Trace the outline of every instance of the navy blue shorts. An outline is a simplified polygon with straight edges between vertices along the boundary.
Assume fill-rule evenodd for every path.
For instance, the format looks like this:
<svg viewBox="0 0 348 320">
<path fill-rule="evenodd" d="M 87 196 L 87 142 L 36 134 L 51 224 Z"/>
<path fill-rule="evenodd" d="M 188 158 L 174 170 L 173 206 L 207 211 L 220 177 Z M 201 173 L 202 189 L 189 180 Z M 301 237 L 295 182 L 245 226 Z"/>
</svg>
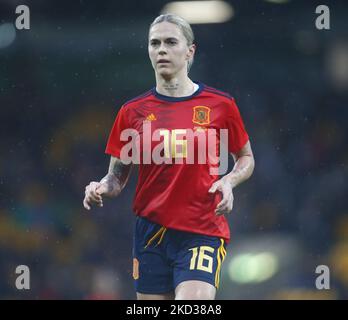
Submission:
<svg viewBox="0 0 348 320">
<path fill-rule="evenodd" d="M 222 238 L 169 229 L 138 216 L 136 220 L 133 247 L 133 277 L 135 281 L 135 287 L 137 292 L 147 294 L 159 294 L 174 291 L 177 285 L 182 282 L 188 280 L 198 280 L 210 283 L 217 288 L 219 287 L 220 272 L 222 263 L 226 255 L 226 249 L 224 241 Z"/>
</svg>

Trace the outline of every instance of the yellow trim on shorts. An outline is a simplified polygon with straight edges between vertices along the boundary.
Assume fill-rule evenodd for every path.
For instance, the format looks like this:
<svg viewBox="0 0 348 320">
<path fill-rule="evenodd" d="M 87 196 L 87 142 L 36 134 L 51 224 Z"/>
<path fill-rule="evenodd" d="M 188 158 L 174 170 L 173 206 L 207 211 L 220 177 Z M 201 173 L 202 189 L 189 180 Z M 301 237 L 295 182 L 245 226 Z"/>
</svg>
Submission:
<svg viewBox="0 0 348 320">
<path fill-rule="evenodd" d="M 167 229 L 163 226 L 156 232 L 156 233 L 147 243 L 145 247 L 146 249 L 157 237 L 161 236 L 159 242 L 156 244 L 159 245 L 163 238 L 164 234 L 165 233 Z"/>
<path fill-rule="evenodd" d="M 155 245 L 157 246 L 162 242 L 165 232 L 166 234 L 167 228 L 164 228 L 160 238 L 157 244 Z"/>
<path fill-rule="evenodd" d="M 220 239 L 221 243 L 220 247 L 218 248 L 217 259 L 217 263 L 218 263 L 215 276 L 215 286 L 218 290 L 219 286 L 220 280 L 220 275 L 221 267 L 226 255 L 226 251 L 224 247 L 224 241 L 222 238 Z"/>
</svg>

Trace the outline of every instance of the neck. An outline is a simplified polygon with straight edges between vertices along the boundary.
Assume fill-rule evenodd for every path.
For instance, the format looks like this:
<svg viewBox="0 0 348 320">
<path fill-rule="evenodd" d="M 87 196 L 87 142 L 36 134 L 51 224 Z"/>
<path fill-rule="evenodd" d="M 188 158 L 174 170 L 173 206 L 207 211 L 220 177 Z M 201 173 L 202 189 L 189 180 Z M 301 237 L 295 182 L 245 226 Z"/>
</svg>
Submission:
<svg viewBox="0 0 348 320">
<path fill-rule="evenodd" d="M 162 76 L 156 74 L 156 91 L 163 95 L 174 97 L 180 97 L 189 96 L 194 93 L 196 87 L 192 80 L 188 78 L 187 74 L 181 77 L 180 76 L 170 77 L 166 78 Z"/>
</svg>

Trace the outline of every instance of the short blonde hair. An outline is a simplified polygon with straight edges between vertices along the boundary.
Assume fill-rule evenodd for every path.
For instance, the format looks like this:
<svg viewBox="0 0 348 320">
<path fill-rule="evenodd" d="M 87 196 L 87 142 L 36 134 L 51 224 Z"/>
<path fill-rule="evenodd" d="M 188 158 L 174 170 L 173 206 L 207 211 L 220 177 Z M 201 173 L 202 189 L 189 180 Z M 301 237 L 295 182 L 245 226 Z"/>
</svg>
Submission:
<svg viewBox="0 0 348 320">
<path fill-rule="evenodd" d="M 155 19 L 151 24 L 149 30 L 155 25 L 162 22 L 167 22 L 172 23 L 178 26 L 181 30 L 183 34 L 186 39 L 188 47 L 194 43 L 194 34 L 192 29 L 189 23 L 185 20 L 179 16 L 172 14 L 163 14 L 159 16 L 155 18 Z M 194 58 L 193 57 L 188 61 L 187 70 L 189 72 L 193 63 Z"/>
</svg>

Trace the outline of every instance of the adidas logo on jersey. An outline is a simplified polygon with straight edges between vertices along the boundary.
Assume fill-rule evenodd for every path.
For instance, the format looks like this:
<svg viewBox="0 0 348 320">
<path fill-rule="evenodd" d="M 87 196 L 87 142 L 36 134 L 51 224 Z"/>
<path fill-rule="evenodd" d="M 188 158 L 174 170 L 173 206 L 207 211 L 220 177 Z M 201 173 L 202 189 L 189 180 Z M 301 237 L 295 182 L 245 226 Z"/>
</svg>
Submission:
<svg viewBox="0 0 348 320">
<path fill-rule="evenodd" d="M 146 117 L 146 120 L 151 121 L 157 120 L 155 115 L 152 113 Z"/>
</svg>

